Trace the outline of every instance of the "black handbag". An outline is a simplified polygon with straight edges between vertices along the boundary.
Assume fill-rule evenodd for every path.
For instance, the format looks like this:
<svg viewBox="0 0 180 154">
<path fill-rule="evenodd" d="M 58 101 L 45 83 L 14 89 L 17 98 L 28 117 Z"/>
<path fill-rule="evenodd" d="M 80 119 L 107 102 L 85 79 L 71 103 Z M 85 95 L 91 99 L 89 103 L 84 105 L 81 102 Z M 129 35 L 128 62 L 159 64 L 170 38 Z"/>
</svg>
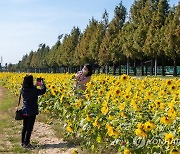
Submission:
<svg viewBox="0 0 180 154">
<path fill-rule="evenodd" d="M 15 120 L 23 120 L 23 118 L 22 109 L 18 109 L 19 105 L 20 105 L 21 97 L 21 93 L 20 93 L 18 105 L 17 109 L 15 113 Z"/>
</svg>

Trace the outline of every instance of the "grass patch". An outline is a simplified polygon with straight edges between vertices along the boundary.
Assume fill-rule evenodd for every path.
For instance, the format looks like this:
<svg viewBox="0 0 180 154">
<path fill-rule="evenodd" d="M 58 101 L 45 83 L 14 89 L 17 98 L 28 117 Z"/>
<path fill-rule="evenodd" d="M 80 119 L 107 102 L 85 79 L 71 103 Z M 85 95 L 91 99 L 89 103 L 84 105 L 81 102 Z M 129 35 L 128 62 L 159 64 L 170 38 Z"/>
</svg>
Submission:
<svg viewBox="0 0 180 154">
<path fill-rule="evenodd" d="M 14 97 L 7 89 L 3 88 L 0 87 L 1 88 L 1 92 L 3 93 L 0 98 L 0 132 L 4 132 L 0 134 L 1 141 L 0 139 L 0 153 L 37 153 L 37 150 L 32 151 L 24 149 L 21 146 L 21 140 L 20 142 L 21 137 L 22 121 L 15 121 L 14 117 L 15 113 L 15 109 L 17 105 L 18 101 L 18 97 Z"/>
<path fill-rule="evenodd" d="M 10 93 L 8 93 L 8 91 L 4 89 L 3 90 L 2 89 L 3 93 L 1 100 L 2 103 L 0 103 L 0 112 L 5 111 L 11 108 L 11 107 L 15 107 L 15 104 L 18 103 L 16 99 L 10 95 L 12 94 Z"/>
</svg>

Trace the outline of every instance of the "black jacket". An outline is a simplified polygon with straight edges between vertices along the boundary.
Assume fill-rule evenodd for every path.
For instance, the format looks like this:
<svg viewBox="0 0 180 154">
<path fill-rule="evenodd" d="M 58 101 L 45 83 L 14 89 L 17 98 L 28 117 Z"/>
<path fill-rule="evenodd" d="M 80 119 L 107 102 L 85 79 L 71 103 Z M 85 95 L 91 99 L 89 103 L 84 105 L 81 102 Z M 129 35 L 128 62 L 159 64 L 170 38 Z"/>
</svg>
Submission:
<svg viewBox="0 0 180 154">
<path fill-rule="evenodd" d="M 43 84 L 41 87 L 41 89 L 37 89 L 37 87 L 35 86 L 31 88 L 22 88 L 23 105 L 22 109 L 22 113 L 28 115 L 37 115 L 39 113 L 38 106 L 38 102 L 37 104 L 38 98 L 39 95 L 43 95 L 46 91 L 46 86 Z"/>
</svg>

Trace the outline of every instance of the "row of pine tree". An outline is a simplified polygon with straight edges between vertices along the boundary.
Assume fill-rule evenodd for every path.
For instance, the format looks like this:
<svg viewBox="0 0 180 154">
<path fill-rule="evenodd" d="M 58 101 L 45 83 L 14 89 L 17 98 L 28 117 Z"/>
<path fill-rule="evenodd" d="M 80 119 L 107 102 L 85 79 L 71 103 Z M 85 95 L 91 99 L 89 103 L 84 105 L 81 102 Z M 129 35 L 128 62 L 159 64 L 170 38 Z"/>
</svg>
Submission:
<svg viewBox="0 0 180 154">
<path fill-rule="evenodd" d="M 113 74 L 115 73 L 115 69 L 120 67 L 123 64 L 131 64 L 134 68 L 134 73 L 136 76 L 136 66 L 139 65 L 142 67 L 142 75 L 144 75 L 144 67 L 147 63 L 146 62 L 150 61 L 151 67 L 151 74 L 153 74 L 154 63 L 162 66 L 162 75 L 165 75 L 164 67 L 170 58 L 173 62 L 174 68 L 174 75 L 177 75 L 177 64 L 180 58 L 180 1 L 176 6 L 170 7 L 168 1 L 169 0 L 135 0 L 130 9 L 129 14 L 122 3 L 115 7 L 114 15 L 111 21 L 109 21 L 109 16 L 107 11 L 105 10 L 100 21 L 93 18 L 89 20 L 89 23 L 82 33 L 78 27 L 74 27 L 69 34 L 62 34 L 58 36 L 58 40 L 51 48 L 44 43 L 40 44 L 37 51 L 32 51 L 28 54 L 23 56 L 22 60 L 17 64 L 8 66 L 10 70 L 28 70 L 30 71 L 38 69 L 44 70 L 48 69 L 52 69 L 55 73 L 59 67 L 72 68 L 67 71 L 76 71 L 77 67 L 87 63 L 93 64 L 96 68 L 100 67 L 104 68 L 109 65 L 113 66 Z M 119 68 L 119 72 L 121 75 L 121 71 Z"/>
</svg>

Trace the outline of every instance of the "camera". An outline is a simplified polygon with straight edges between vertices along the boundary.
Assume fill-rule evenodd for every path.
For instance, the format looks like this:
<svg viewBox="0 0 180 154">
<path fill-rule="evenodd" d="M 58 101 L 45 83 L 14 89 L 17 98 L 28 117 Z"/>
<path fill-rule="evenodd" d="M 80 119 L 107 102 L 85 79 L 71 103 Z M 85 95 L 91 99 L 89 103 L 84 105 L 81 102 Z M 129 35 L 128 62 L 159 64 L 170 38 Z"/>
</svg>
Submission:
<svg viewBox="0 0 180 154">
<path fill-rule="evenodd" d="M 39 77 L 41 78 L 37 78 L 37 82 L 39 82 L 43 81 L 43 78 Z"/>
</svg>

